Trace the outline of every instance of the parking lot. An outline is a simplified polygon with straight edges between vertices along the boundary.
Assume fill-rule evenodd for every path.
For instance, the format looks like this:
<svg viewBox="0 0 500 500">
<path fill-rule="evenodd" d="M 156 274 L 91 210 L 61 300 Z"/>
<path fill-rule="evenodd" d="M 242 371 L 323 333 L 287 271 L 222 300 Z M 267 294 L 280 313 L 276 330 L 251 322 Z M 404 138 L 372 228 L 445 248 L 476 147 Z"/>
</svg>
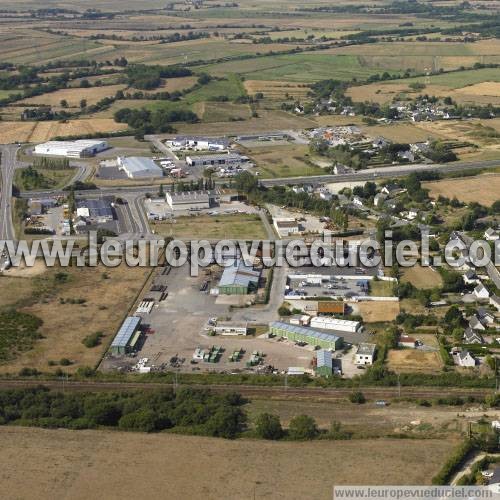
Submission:
<svg viewBox="0 0 500 500">
<path fill-rule="evenodd" d="M 290 342 L 266 338 L 267 324 L 248 323 L 251 335 L 234 337 L 230 336 L 209 336 L 208 322 L 209 318 L 217 318 L 221 321 L 242 320 L 242 312 L 249 314 L 254 307 L 258 309 L 265 306 L 255 306 L 231 310 L 230 306 L 209 293 L 210 286 L 218 284 L 215 276 L 207 290 L 201 291 L 203 283 L 212 278 L 203 274 L 197 277 L 190 277 L 188 266 L 173 268 L 168 274 L 156 277 L 153 283 L 167 287 L 168 296 L 162 301 L 155 295 L 156 303 L 149 314 L 145 313 L 141 314 L 143 327 L 145 331 L 140 351 L 133 357 L 113 358 L 107 357 L 102 365 L 105 370 L 120 367 L 130 367 L 136 363 L 139 358 L 149 358 L 148 366 L 174 368 L 186 372 L 206 371 L 235 372 L 246 370 L 259 371 L 262 367 L 270 365 L 281 371 L 293 366 L 310 367 L 314 352 L 311 346 L 299 347 Z M 213 346 L 221 347 L 221 353 L 216 363 L 200 361 L 192 362 L 195 349 L 199 347 L 204 350 L 208 350 Z M 255 351 L 263 354 L 262 365 L 247 369 L 247 362 Z M 243 353 L 238 362 L 228 360 L 234 351 L 242 349 Z M 141 300 L 155 294 L 147 291 Z"/>
</svg>

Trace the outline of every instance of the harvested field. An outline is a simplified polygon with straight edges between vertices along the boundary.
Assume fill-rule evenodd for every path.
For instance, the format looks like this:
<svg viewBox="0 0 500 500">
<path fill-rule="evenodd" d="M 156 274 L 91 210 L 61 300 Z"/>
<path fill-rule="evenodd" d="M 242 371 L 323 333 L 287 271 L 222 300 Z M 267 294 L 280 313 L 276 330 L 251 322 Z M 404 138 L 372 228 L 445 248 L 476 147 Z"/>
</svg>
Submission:
<svg viewBox="0 0 500 500">
<path fill-rule="evenodd" d="M 473 96 L 491 96 L 500 97 L 500 82 L 482 82 L 476 84 L 457 89 L 454 91 L 457 93 L 461 93 Z"/>
<path fill-rule="evenodd" d="M 395 124 L 386 125 L 366 126 L 362 127 L 365 133 L 373 137 L 382 136 L 394 142 L 403 143 L 410 143 L 420 141 L 424 142 L 432 136 L 431 133 L 418 128 L 409 123 L 393 123 Z"/>
<path fill-rule="evenodd" d="M 425 183 L 424 187 L 430 190 L 430 196 L 435 199 L 440 195 L 447 197 L 451 199 L 456 196 L 458 200 L 467 203 L 477 201 L 486 206 L 490 206 L 500 198 L 500 174 L 485 174 L 480 176 L 445 180 Z"/>
<path fill-rule="evenodd" d="M 441 286 L 443 282 L 440 274 L 429 267 L 414 266 L 407 268 L 402 268 L 402 275 L 401 282 L 408 282 L 414 285 L 418 289 L 428 289 Z"/>
<path fill-rule="evenodd" d="M 391 349 L 388 354 L 387 359 L 388 368 L 392 371 L 400 373 L 402 372 L 413 373 L 435 373 L 440 372 L 443 366 L 443 363 L 439 352 L 431 352 L 408 348 L 409 349 Z"/>
<path fill-rule="evenodd" d="M 119 432 L 52 430 L 16 427 L 0 427 L 2 446 L 0 452 L 3 468 L 3 486 L 5 491 L 16 491 L 16 498 L 43 500 L 70 496 L 74 500 L 96 497 L 101 497 L 109 500 L 136 497 L 164 497 L 166 489 L 177 492 L 177 496 L 188 496 L 193 499 L 211 499 L 227 497 L 229 490 L 233 499 L 263 498 L 300 498 L 331 499 L 333 484 L 372 484 L 377 481 L 390 484 L 428 484 L 456 444 L 457 440 L 439 439 L 411 440 L 387 439 L 344 441 L 324 441 L 295 443 L 242 440 L 230 441 L 221 439 L 163 434 L 123 433 Z"/>
<path fill-rule="evenodd" d="M 400 302 L 368 302 L 360 302 L 355 304 L 351 304 L 355 313 L 361 315 L 365 323 L 374 323 L 379 322 L 394 321 L 400 310 Z"/>
<path fill-rule="evenodd" d="M 25 99 L 19 102 L 26 105 L 41 104 L 59 108 L 61 100 L 66 100 L 69 107 L 79 107 L 82 99 L 86 100 L 88 105 L 96 104 L 97 102 L 106 97 L 111 97 L 115 95 L 117 91 L 126 89 L 126 85 L 121 84 L 117 85 L 111 85 L 98 87 L 84 88 L 75 88 L 63 89 L 48 93 L 38 96 Z"/>
<path fill-rule="evenodd" d="M 298 99 L 305 98 L 310 90 L 309 86 L 306 84 L 302 84 L 286 82 L 276 81 L 246 80 L 244 84 L 246 90 L 249 95 L 254 95 L 259 92 L 264 94 L 264 99 L 281 100 L 288 98 Z"/>
<path fill-rule="evenodd" d="M 169 92 L 180 91 L 192 87 L 197 81 L 197 77 L 193 76 L 184 77 L 172 78 L 165 80 L 162 84 L 156 91 L 164 90 Z"/>
<path fill-rule="evenodd" d="M 32 279 L 31 286 L 26 283 L 27 278 L 5 278 L 17 281 L 22 288 L 17 288 L 15 304 L 10 300 L 13 284 L 12 280 L 7 287 L 0 289 L 0 303 L 14 306 L 22 312 L 30 312 L 44 321 L 40 331 L 44 338 L 36 342 L 34 349 L 24 353 L 15 360 L 0 367 L 0 372 L 17 372 L 24 367 L 36 368 L 42 371 L 49 371 L 48 361 L 58 361 L 62 358 L 67 358 L 74 363 L 64 369 L 72 371 L 81 366 L 94 366 L 99 360 L 124 318 L 136 295 L 143 285 L 149 270 L 142 268 L 133 268 L 123 265 L 115 268 L 81 268 L 71 267 L 63 270 L 67 277 L 62 281 L 56 277 L 57 269 L 53 268 L 43 274 Z M 93 348 L 86 348 L 82 343 L 83 337 L 101 330 L 103 337 L 101 345 Z"/>
<path fill-rule="evenodd" d="M 31 142 L 36 143 L 46 141 L 58 136 L 65 136 L 91 134 L 98 132 L 106 133 L 110 133 L 127 129 L 127 124 L 116 123 L 112 118 L 93 118 L 95 119 L 71 120 L 65 123 L 48 121 L 42 122 L 4 122 L 0 121 L 0 143 L 7 144 L 17 142 Z"/>
</svg>

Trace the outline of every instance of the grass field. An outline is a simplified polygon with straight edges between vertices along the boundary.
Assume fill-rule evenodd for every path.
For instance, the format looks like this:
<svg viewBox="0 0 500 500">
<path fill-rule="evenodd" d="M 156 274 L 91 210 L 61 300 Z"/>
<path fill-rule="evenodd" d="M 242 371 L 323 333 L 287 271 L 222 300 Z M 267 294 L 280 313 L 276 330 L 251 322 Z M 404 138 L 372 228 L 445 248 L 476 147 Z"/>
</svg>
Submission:
<svg viewBox="0 0 500 500">
<path fill-rule="evenodd" d="M 424 183 L 424 187 L 430 190 L 430 196 L 436 198 L 440 195 L 450 198 L 456 196 L 458 200 L 466 203 L 473 202 L 478 202 L 486 206 L 490 206 L 500 198 L 500 174 L 485 174 L 479 176 L 446 180 Z"/>
<path fill-rule="evenodd" d="M 263 93 L 265 99 L 275 100 L 292 99 L 300 99 L 305 98 L 310 90 L 309 86 L 305 84 L 288 82 L 255 80 L 245 80 L 244 85 L 248 94 L 252 96 L 258 93 Z"/>
<path fill-rule="evenodd" d="M 284 145 L 282 146 L 258 147 L 247 153 L 256 164 L 256 169 L 260 174 L 261 178 L 292 177 L 297 176 L 322 175 L 326 171 L 318 166 L 307 163 L 308 146 L 302 145 Z"/>
<path fill-rule="evenodd" d="M 266 233 L 260 218 L 258 215 L 244 214 L 224 214 L 215 216 L 202 215 L 194 216 L 185 216 L 177 217 L 175 223 L 165 222 L 151 224 L 151 228 L 160 236 L 171 236 L 188 239 L 191 238 L 215 240 L 216 239 L 266 239 Z"/>
<path fill-rule="evenodd" d="M 43 142 L 58 136 L 65 136 L 91 134 L 98 132 L 110 133 L 128 129 L 126 124 L 117 123 L 111 118 L 95 118 L 93 119 L 71 120 L 63 123 L 54 121 L 36 122 L 4 122 L 0 121 L 0 144 L 7 144 L 15 142 Z"/>
<path fill-rule="evenodd" d="M 0 367 L 0 372 L 17 372 L 24 367 L 36 368 L 42 371 L 49 371 L 48 360 L 56 361 L 66 357 L 74 363 L 65 369 L 72 371 L 81 366 L 95 366 L 123 320 L 137 293 L 144 283 L 149 270 L 142 268 L 131 268 L 124 265 L 114 268 L 77 268 L 71 267 L 64 270 L 67 276 L 63 281 L 56 279 L 58 270 L 54 268 L 30 278 L 17 276 L 17 270 L 10 271 L 6 287 L 0 287 L 0 304 L 14 306 L 22 312 L 28 312 L 44 320 L 40 332 L 44 337 L 37 342 L 33 349 L 24 353 L 15 360 Z M 84 337 L 99 330 L 104 334 L 102 344 L 94 348 L 87 348 L 81 342 Z M 81 304 L 71 303 L 72 299 L 83 300 Z M 11 297 L 15 289 L 15 302 Z"/>
<path fill-rule="evenodd" d="M 119 432 L 52 430 L 17 427 L 0 427 L 2 446 L 0 452 L 4 473 L 3 487 L 7 491 L 15 491 L 18 498 L 47 500 L 64 496 L 79 499 L 99 496 L 111 500 L 138 496 L 149 497 L 164 496 L 167 483 L 169 491 L 188 492 L 191 499 L 212 499 L 230 496 L 234 499 L 262 498 L 317 499 L 331 499 L 333 484 L 428 484 L 458 442 L 450 439 L 388 439 L 291 443 L 280 443 L 246 440 L 229 441 L 221 439 L 163 434 L 123 433 Z"/>
<path fill-rule="evenodd" d="M 400 310 L 400 302 L 372 302 L 368 301 L 366 302 L 359 302 L 352 305 L 355 313 L 361 315 L 365 323 L 374 323 L 379 322 L 394 321 Z"/>
<path fill-rule="evenodd" d="M 408 282 L 414 285 L 418 289 L 428 289 L 441 286 L 443 283 L 441 276 L 438 272 L 433 270 L 429 267 L 414 266 L 412 267 L 402 269 L 402 275 L 401 282 Z"/>
<path fill-rule="evenodd" d="M 389 297 L 394 296 L 394 283 L 390 281 L 374 280 L 369 281 L 370 289 L 370 296 Z"/>
<path fill-rule="evenodd" d="M 204 71 L 216 75 L 224 75 L 230 73 L 237 73 L 243 75 L 246 79 L 253 80 L 303 82 L 312 82 L 334 77 L 340 80 L 350 80 L 354 77 L 364 79 L 373 74 L 378 73 L 379 69 L 363 65 L 365 64 L 356 56 L 308 53 L 302 54 L 268 56 L 250 60 L 234 61 L 198 67 L 200 71 Z"/>
<path fill-rule="evenodd" d="M 54 189 L 62 187 L 71 181 L 77 172 L 77 169 L 60 169 L 62 170 L 36 168 L 36 171 L 44 177 L 49 185 L 48 188 Z M 30 185 L 24 182 L 21 169 L 17 169 L 14 178 L 14 185 L 20 189 L 21 191 L 36 190 L 40 189 L 40 187 Z"/>
<path fill-rule="evenodd" d="M 393 349 L 389 351 L 387 358 L 387 365 L 390 370 L 399 373 L 403 372 L 410 373 L 437 373 L 441 371 L 443 366 L 443 363 L 439 352 L 430 352 L 414 349 Z"/>
</svg>

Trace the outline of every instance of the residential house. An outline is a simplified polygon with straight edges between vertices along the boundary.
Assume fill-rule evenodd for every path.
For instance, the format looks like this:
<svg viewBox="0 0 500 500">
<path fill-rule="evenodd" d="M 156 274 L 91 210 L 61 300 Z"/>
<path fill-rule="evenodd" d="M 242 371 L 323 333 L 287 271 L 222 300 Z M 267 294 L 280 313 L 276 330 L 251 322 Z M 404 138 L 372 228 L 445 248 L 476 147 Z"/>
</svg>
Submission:
<svg viewBox="0 0 500 500">
<path fill-rule="evenodd" d="M 415 160 L 415 156 L 413 152 L 408 150 L 406 151 L 399 151 L 397 155 L 399 159 L 405 161 L 410 162 L 414 162 Z"/>
<path fill-rule="evenodd" d="M 357 350 L 355 357 L 355 365 L 372 365 L 375 359 L 376 345 L 369 343 L 360 343 Z"/>
<path fill-rule="evenodd" d="M 484 308 L 480 307 L 477 311 L 477 315 L 482 324 L 487 327 L 495 323 L 495 316 Z"/>
<path fill-rule="evenodd" d="M 482 323 L 478 317 L 479 316 L 474 315 L 470 318 L 469 322 L 469 326 L 472 330 L 479 331 L 484 331 L 485 329 L 484 325 Z"/>
<path fill-rule="evenodd" d="M 349 173 L 351 171 L 347 167 L 341 164 L 336 164 L 333 169 L 334 174 L 337 175 L 341 175 Z"/>
<path fill-rule="evenodd" d="M 353 205 L 355 205 L 357 207 L 364 207 L 363 200 L 358 196 L 354 196 L 352 200 Z"/>
<path fill-rule="evenodd" d="M 492 295 L 489 299 L 489 304 L 496 308 L 498 310 L 496 311 L 500 311 L 500 297 L 496 295 Z"/>
<path fill-rule="evenodd" d="M 402 193 L 406 191 L 406 189 L 396 184 L 387 184 L 382 188 L 381 192 L 389 196 L 389 197 L 397 195 Z"/>
<path fill-rule="evenodd" d="M 488 228 L 484 233 L 484 238 L 488 241 L 495 241 L 499 239 L 500 237 L 500 232 L 491 228 Z"/>
<path fill-rule="evenodd" d="M 476 284 L 474 285 L 480 284 L 480 281 L 475 271 L 473 270 L 468 270 L 462 277 L 465 284 L 467 285 Z"/>
<path fill-rule="evenodd" d="M 383 193 L 379 193 L 375 195 L 373 203 L 374 203 L 374 206 L 378 208 L 383 206 L 384 203 L 387 198 L 387 195 Z"/>
<path fill-rule="evenodd" d="M 486 288 L 482 283 L 479 283 L 475 288 L 473 292 L 473 293 L 477 300 L 484 300 L 489 299 L 490 295 L 489 291 Z"/>
<path fill-rule="evenodd" d="M 391 141 L 381 136 L 379 136 L 373 140 L 372 145 L 375 148 L 381 149 L 391 144 Z"/>
<path fill-rule="evenodd" d="M 480 334 L 469 327 L 464 330 L 463 339 L 464 343 L 469 344 L 483 344 L 484 340 Z"/>
<path fill-rule="evenodd" d="M 415 348 L 417 345 L 417 339 L 405 335 L 401 335 L 398 344 L 398 346 L 403 347 Z"/>
<path fill-rule="evenodd" d="M 456 353 L 455 353 L 454 357 L 456 364 L 462 367 L 475 367 L 476 363 L 476 361 L 469 351 L 465 350 L 462 350 Z"/>
</svg>

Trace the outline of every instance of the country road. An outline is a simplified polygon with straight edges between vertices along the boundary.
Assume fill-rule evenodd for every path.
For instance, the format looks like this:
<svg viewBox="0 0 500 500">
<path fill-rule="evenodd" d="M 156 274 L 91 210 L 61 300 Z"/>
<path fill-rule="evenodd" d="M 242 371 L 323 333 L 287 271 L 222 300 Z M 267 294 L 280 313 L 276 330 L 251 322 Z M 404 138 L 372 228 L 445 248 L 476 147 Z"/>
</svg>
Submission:
<svg viewBox="0 0 500 500">
<path fill-rule="evenodd" d="M 0 172 L 1 178 L 0 201 L 0 240 L 11 240 L 15 239 L 15 233 L 12 220 L 11 202 L 13 181 L 16 165 L 16 158 L 19 147 L 15 145 L 9 145 L 0 147 L 1 155 Z"/>
</svg>

